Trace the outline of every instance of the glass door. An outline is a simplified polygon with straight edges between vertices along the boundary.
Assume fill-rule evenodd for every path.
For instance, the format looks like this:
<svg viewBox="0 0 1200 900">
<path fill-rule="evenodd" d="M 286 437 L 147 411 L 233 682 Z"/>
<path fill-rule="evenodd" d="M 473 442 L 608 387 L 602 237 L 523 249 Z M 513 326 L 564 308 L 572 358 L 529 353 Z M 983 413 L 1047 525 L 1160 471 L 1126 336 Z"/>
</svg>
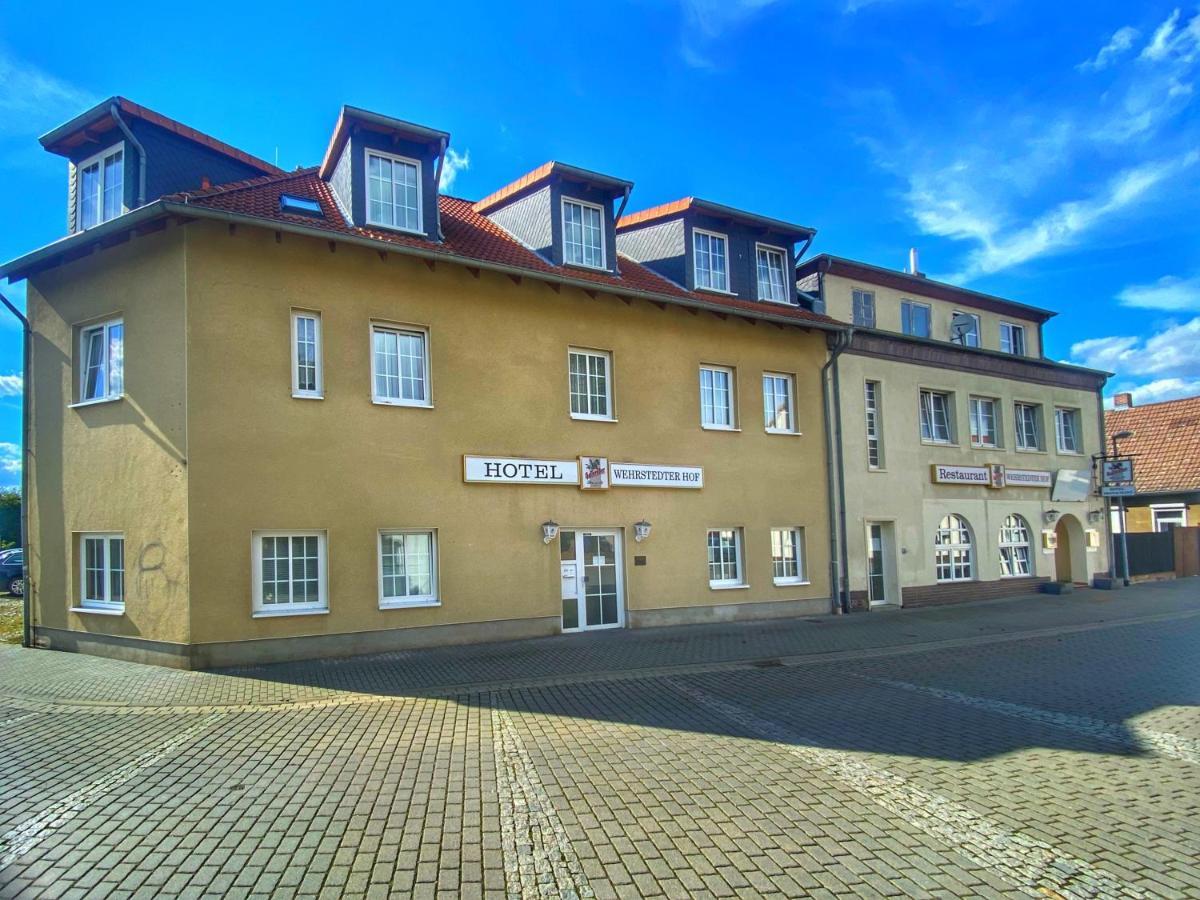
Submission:
<svg viewBox="0 0 1200 900">
<path fill-rule="evenodd" d="M 871 605 L 888 603 L 885 574 L 883 525 L 873 523 L 868 526 L 868 545 L 867 549 L 868 577 L 868 598 Z"/>
<path fill-rule="evenodd" d="M 574 531 L 562 530 L 559 537 L 563 631 L 621 627 L 624 620 L 620 533 L 615 531 Z"/>
</svg>

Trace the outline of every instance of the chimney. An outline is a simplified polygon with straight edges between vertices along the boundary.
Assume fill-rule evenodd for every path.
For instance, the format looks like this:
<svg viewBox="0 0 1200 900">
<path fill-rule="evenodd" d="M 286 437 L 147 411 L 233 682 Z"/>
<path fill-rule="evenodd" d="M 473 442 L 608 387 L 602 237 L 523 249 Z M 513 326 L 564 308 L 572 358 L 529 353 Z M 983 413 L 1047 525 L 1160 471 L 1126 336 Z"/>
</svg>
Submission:
<svg viewBox="0 0 1200 900">
<path fill-rule="evenodd" d="M 1116 393 L 1113 397 L 1113 409 L 1128 409 L 1134 406 L 1131 393 L 1126 392 Z"/>
<path fill-rule="evenodd" d="M 918 250 L 914 247 L 909 250 L 909 263 L 908 270 L 909 274 L 920 277 L 922 276 L 919 267 L 919 259 Z"/>
<path fill-rule="evenodd" d="M 201 190 L 209 190 L 211 187 L 211 183 L 209 177 L 205 175 L 201 177 Z"/>
</svg>

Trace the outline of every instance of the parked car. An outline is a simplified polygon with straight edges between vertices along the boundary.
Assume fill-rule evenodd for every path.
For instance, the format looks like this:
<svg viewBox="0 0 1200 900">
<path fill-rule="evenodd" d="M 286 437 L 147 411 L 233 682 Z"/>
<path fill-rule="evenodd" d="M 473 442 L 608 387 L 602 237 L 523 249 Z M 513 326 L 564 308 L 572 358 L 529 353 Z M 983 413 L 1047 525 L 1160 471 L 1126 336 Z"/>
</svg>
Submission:
<svg viewBox="0 0 1200 900">
<path fill-rule="evenodd" d="M 0 589 L 4 589 L 16 596 L 22 596 L 24 591 L 23 551 L 19 548 L 5 552 L 0 560 Z"/>
</svg>

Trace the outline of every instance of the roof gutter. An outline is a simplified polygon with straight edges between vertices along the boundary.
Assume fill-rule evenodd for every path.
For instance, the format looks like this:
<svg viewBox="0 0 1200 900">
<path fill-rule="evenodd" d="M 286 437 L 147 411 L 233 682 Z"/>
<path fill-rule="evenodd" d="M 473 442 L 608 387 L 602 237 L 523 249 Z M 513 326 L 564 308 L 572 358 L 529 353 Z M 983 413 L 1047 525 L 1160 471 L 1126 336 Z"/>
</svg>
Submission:
<svg viewBox="0 0 1200 900">
<path fill-rule="evenodd" d="M 626 183 L 623 192 L 622 200 L 613 220 L 614 226 L 614 244 L 615 244 L 616 223 L 619 222 L 627 206 L 633 185 Z M 613 249 L 614 265 L 614 271 L 620 275 L 619 256 L 614 245 Z"/>
<path fill-rule="evenodd" d="M 445 159 L 448 147 L 448 138 L 444 136 L 440 138 L 439 153 L 434 175 L 434 183 L 435 199 L 440 193 L 440 183 Z M 436 231 L 439 242 L 444 240 L 444 235 L 441 226 L 440 204 L 435 202 L 435 211 Z"/>
<path fill-rule="evenodd" d="M 23 589 L 22 594 L 23 618 L 23 630 L 22 645 L 27 648 L 33 646 L 33 631 L 31 622 L 32 592 L 29 576 L 30 551 L 29 546 L 29 446 L 31 415 L 30 407 L 32 332 L 28 318 L 0 292 L 0 301 L 20 322 L 24 337 L 23 358 L 22 410 L 21 463 L 21 503 L 20 522 L 23 565 L 22 570 Z"/>
<path fill-rule="evenodd" d="M 146 153 L 144 147 L 121 117 L 117 103 L 113 102 L 109 107 L 109 112 L 126 138 L 134 147 L 139 157 L 139 173 L 137 203 L 138 208 L 146 203 Z"/>
</svg>

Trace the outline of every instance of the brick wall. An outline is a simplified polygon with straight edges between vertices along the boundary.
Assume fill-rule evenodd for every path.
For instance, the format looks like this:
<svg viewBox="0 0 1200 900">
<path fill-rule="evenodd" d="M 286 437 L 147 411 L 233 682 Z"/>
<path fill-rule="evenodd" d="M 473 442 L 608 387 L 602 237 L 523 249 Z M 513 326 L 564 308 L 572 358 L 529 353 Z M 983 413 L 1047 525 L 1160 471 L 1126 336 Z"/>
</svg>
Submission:
<svg viewBox="0 0 1200 900">
<path fill-rule="evenodd" d="M 996 598 L 1038 592 L 1040 583 L 1049 581 L 1048 576 L 1005 579 L 987 582 L 978 581 L 904 587 L 903 592 L 903 607 L 913 608 Z M 852 591 L 851 596 L 851 607 L 857 610 L 867 608 L 867 591 Z"/>
</svg>

